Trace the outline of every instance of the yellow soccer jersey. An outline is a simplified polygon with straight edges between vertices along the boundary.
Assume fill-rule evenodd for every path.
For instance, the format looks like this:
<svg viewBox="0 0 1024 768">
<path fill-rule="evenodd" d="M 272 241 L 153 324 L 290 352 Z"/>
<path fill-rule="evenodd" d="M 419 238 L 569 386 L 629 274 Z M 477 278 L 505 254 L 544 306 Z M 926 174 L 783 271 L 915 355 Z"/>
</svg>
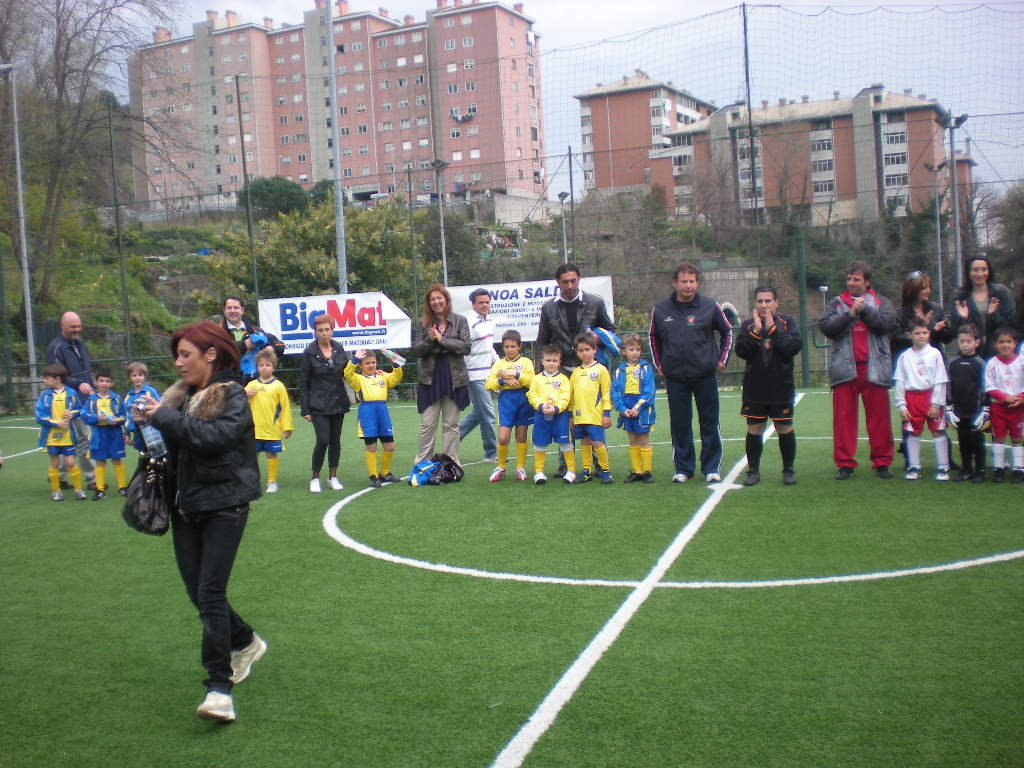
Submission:
<svg viewBox="0 0 1024 768">
<path fill-rule="evenodd" d="M 487 390 L 500 392 L 512 391 L 516 389 L 529 389 L 534 378 L 535 374 L 532 360 L 525 356 L 521 355 L 513 360 L 503 357 L 494 363 L 484 385 Z M 501 377 L 501 372 L 510 369 L 514 370 L 518 377 L 517 386 L 509 386 Z"/>
<path fill-rule="evenodd" d="M 567 410 L 570 404 L 571 390 L 569 378 L 560 373 L 550 376 L 544 372 L 533 377 L 527 397 L 531 406 L 536 409 L 543 403 L 552 403 L 557 407 L 559 412 Z"/>
<path fill-rule="evenodd" d="M 112 424 L 115 419 L 111 405 L 112 401 L 112 397 L 99 395 L 96 401 L 96 412 L 98 416 L 103 424 Z"/>
<path fill-rule="evenodd" d="M 67 410 L 67 388 L 59 392 L 55 391 L 52 398 L 50 419 L 55 425 L 61 422 Z M 53 426 L 48 430 L 46 444 L 48 446 L 72 446 L 70 427 Z"/>
<path fill-rule="evenodd" d="M 397 366 L 389 373 L 379 370 L 372 376 L 363 375 L 351 359 L 344 369 L 344 377 L 354 391 L 359 402 L 387 401 L 388 390 L 393 388 L 403 380 L 403 369 Z"/>
<path fill-rule="evenodd" d="M 244 388 L 248 391 L 256 391 L 256 396 L 249 398 L 255 429 L 255 439 L 272 441 L 281 440 L 285 431 L 294 431 L 292 412 L 289 396 L 285 385 L 274 377 L 269 381 L 265 382 L 260 379 L 251 380 Z"/>
<path fill-rule="evenodd" d="M 640 394 L 640 386 L 641 366 L 640 361 L 635 365 L 627 366 L 625 370 L 625 379 L 624 394 Z"/>
<path fill-rule="evenodd" d="M 601 425 L 606 412 L 611 410 L 610 387 L 610 376 L 607 369 L 602 364 L 594 362 L 591 366 L 580 366 L 573 370 L 571 380 L 573 422 L 580 424 Z"/>
</svg>

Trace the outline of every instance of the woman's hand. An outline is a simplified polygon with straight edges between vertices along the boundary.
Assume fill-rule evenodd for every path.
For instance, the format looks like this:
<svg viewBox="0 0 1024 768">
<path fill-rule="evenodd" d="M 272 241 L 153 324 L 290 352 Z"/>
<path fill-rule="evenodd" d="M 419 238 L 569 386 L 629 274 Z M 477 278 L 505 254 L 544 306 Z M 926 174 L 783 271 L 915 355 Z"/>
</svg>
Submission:
<svg viewBox="0 0 1024 768">
<path fill-rule="evenodd" d="M 966 300 L 959 300 L 955 302 L 955 307 L 958 315 L 961 319 L 966 320 L 969 318 L 969 312 Z"/>
<path fill-rule="evenodd" d="M 142 423 L 148 421 L 157 410 L 162 406 L 161 402 L 153 398 L 149 393 L 145 393 L 140 398 L 136 400 L 133 409 L 132 419 L 136 423 Z"/>
<path fill-rule="evenodd" d="M 987 313 L 990 316 L 996 314 L 998 310 L 1000 302 L 998 297 L 992 296 L 989 301 Z"/>
<path fill-rule="evenodd" d="M 312 416 L 309 414 L 307 414 L 302 417 L 308 422 L 312 422 Z"/>
</svg>

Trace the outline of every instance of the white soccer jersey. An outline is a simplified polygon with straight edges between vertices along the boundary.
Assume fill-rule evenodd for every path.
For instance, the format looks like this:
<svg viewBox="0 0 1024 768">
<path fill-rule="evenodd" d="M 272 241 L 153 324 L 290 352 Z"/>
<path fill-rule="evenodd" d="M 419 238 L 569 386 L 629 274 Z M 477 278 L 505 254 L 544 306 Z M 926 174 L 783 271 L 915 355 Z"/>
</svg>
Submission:
<svg viewBox="0 0 1024 768">
<path fill-rule="evenodd" d="M 931 390 L 932 394 L 931 401 L 933 405 L 944 406 L 946 401 L 946 390 L 948 379 L 945 363 L 939 350 L 927 344 L 921 351 L 911 347 L 905 350 L 898 358 L 894 377 L 896 394 L 895 401 L 897 409 L 906 406 L 905 392 Z"/>
<path fill-rule="evenodd" d="M 1007 395 L 1018 395 L 1024 393 L 1024 357 L 1017 355 L 1013 355 L 1012 359 L 1004 361 L 997 356 L 992 357 L 986 365 L 984 377 L 984 390 L 989 393 L 997 391 Z"/>
</svg>

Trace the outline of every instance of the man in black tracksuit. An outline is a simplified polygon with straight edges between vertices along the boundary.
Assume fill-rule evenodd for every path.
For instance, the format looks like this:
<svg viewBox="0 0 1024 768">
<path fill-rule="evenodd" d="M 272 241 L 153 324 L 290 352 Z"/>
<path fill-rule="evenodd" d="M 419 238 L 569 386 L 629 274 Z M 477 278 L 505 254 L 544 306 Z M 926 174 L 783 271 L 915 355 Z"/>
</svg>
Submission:
<svg viewBox="0 0 1024 768">
<path fill-rule="evenodd" d="M 775 426 L 782 458 L 784 485 L 796 484 L 794 465 L 796 450 L 796 438 L 793 430 L 794 382 L 794 358 L 802 351 L 802 341 L 797 324 L 792 318 L 779 313 L 776 288 L 768 286 L 760 286 L 755 289 L 755 309 L 753 317 L 742 324 L 736 342 L 736 354 L 746 362 L 743 380 L 741 415 L 747 419 L 746 451 L 748 470 L 743 485 L 752 487 L 760 481 L 760 460 L 763 449 L 763 436 L 769 417 Z"/>
<path fill-rule="evenodd" d="M 719 403 L 716 374 L 725 368 L 732 347 L 732 327 L 722 309 L 715 300 L 701 296 L 698 292 L 700 273 L 695 264 L 681 263 L 673 273 L 674 293 L 654 306 L 651 315 L 650 342 L 655 365 L 666 381 L 675 468 L 673 482 L 684 482 L 695 475 L 695 460 L 692 429 L 692 402 L 696 401 L 701 439 L 701 470 L 709 484 L 721 481 L 722 442 L 719 430 Z M 717 345 L 714 338 L 716 331 L 720 337 Z"/>
</svg>

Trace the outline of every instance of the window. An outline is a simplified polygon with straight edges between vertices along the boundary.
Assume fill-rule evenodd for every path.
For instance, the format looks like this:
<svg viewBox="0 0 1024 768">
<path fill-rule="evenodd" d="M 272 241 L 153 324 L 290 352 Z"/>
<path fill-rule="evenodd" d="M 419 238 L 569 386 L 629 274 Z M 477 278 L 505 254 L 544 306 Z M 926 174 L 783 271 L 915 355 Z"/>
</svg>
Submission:
<svg viewBox="0 0 1024 768">
<path fill-rule="evenodd" d="M 831 151 L 833 148 L 832 138 L 825 138 L 823 139 L 816 139 L 811 141 L 810 148 L 810 152 L 825 151 Z"/>
<path fill-rule="evenodd" d="M 393 130 L 393 121 L 383 121 L 378 124 L 378 131 L 385 132 Z"/>
<path fill-rule="evenodd" d="M 280 142 L 282 145 L 286 145 L 290 144 L 290 136 L 286 135 L 284 135 L 280 137 Z"/>
<path fill-rule="evenodd" d="M 464 14 L 460 16 L 462 26 L 463 25 L 468 25 L 472 24 L 472 14 Z"/>
<path fill-rule="evenodd" d="M 466 70 L 471 70 L 475 69 L 475 59 L 465 59 L 463 63 L 463 68 Z"/>
<path fill-rule="evenodd" d="M 407 62 L 407 57 L 398 57 L 396 60 L 396 67 L 402 67 L 406 66 Z"/>
<path fill-rule="evenodd" d="M 380 89 L 382 90 L 386 90 L 390 89 L 390 81 L 388 80 L 381 80 L 380 83 Z"/>
<path fill-rule="evenodd" d="M 479 135 L 479 126 L 474 124 L 469 126 L 467 133 L 470 136 L 475 136 Z"/>
<path fill-rule="evenodd" d="M 230 145 L 237 143 L 237 136 L 229 136 L 228 139 L 227 143 Z"/>
<path fill-rule="evenodd" d="M 454 127 L 450 129 L 450 137 L 454 139 L 461 137 L 461 131 L 459 127 Z"/>
<path fill-rule="evenodd" d="M 292 99 L 293 103 L 299 103 L 303 102 L 304 98 L 304 94 L 300 93 L 294 93 Z"/>
<path fill-rule="evenodd" d="M 423 32 L 413 32 L 410 39 L 412 43 L 418 42 L 422 42 L 423 38 Z"/>
<path fill-rule="evenodd" d="M 307 162 L 307 156 L 303 153 L 299 153 L 296 158 L 298 162 L 303 163 Z"/>
<path fill-rule="evenodd" d="M 398 105 L 399 108 L 408 108 L 409 106 L 409 101 L 407 98 L 403 98 L 399 100 Z"/>
<path fill-rule="evenodd" d="M 395 36 L 394 41 L 395 46 L 401 46 L 405 44 L 405 34 L 400 34 Z"/>
<path fill-rule="evenodd" d="M 906 143 L 907 140 L 905 131 L 896 131 L 896 132 L 885 133 L 885 144 L 901 144 Z"/>
<path fill-rule="evenodd" d="M 408 77 L 399 77 L 397 80 L 397 87 L 403 88 L 408 86 Z"/>
<path fill-rule="evenodd" d="M 376 44 L 378 49 L 384 49 L 388 47 L 388 38 L 378 38 Z"/>
<path fill-rule="evenodd" d="M 400 128 L 404 130 L 411 128 L 411 118 L 405 118 L 400 121 Z"/>
<path fill-rule="evenodd" d="M 412 148 L 412 142 L 410 141 L 403 141 L 402 143 L 402 147 L 403 151 L 410 151 Z"/>
<path fill-rule="evenodd" d="M 361 28 L 361 21 L 357 20 L 351 22 L 350 27 L 351 31 L 359 31 Z"/>
<path fill-rule="evenodd" d="M 232 61 L 232 57 L 230 56 L 226 56 L 222 58 L 222 64 L 230 64 Z"/>
<path fill-rule="evenodd" d="M 351 45 L 351 52 L 357 52 L 362 50 L 363 46 L 361 41 L 354 41 Z"/>
<path fill-rule="evenodd" d="M 834 170 L 834 163 L 833 159 L 825 159 L 821 160 L 815 160 L 811 162 L 812 172 L 826 172 Z"/>
<path fill-rule="evenodd" d="M 358 103 L 356 107 L 356 112 L 359 113 L 364 113 L 367 111 L 367 107 L 366 103 Z"/>
<path fill-rule="evenodd" d="M 362 134 L 366 134 L 368 131 L 368 126 L 365 124 L 361 124 L 357 126 L 357 133 Z"/>
<path fill-rule="evenodd" d="M 444 50 L 455 50 L 456 46 L 456 41 L 452 39 L 448 39 L 450 40 L 445 40 L 443 46 Z"/>
<path fill-rule="evenodd" d="M 664 113 L 662 106 L 653 106 L 650 110 L 651 117 L 662 117 Z M 531 90 L 533 87 L 531 85 Z"/>
<path fill-rule="evenodd" d="M 353 66 L 353 72 L 364 72 L 364 66 L 363 62 L 356 62 Z"/>
<path fill-rule="evenodd" d="M 887 174 L 884 178 L 884 183 L 885 187 L 902 187 L 908 185 L 908 174 Z"/>
<path fill-rule="evenodd" d="M 304 120 L 304 115 L 301 113 L 295 113 L 294 118 L 295 122 L 303 122 Z"/>
<path fill-rule="evenodd" d="M 455 19 L 452 17 L 447 17 L 443 19 L 443 28 L 451 28 L 455 26 Z"/>
<path fill-rule="evenodd" d="M 827 118 L 823 119 L 815 120 L 813 130 L 832 130 L 832 122 L 831 118 Z"/>
<path fill-rule="evenodd" d="M 475 81 L 468 81 L 465 85 L 465 91 L 472 92 L 476 90 L 476 85 Z"/>
<path fill-rule="evenodd" d="M 581 127 L 587 127 L 592 125 L 592 119 L 591 115 L 585 115 L 581 117 Z"/>
<path fill-rule="evenodd" d="M 463 38 L 462 44 L 464 48 L 473 47 L 474 43 L 474 40 L 472 36 L 467 36 Z"/>
<path fill-rule="evenodd" d="M 463 157 L 463 153 L 460 151 L 453 151 L 451 156 L 452 158 L 452 162 L 457 162 L 462 161 Z"/>
<path fill-rule="evenodd" d="M 427 97 L 423 94 L 416 96 L 415 101 L 415 106 L 424 106 L 426 103 Z"/>
<path fill-rule="evenodd" d="M 459 89 L 457 83 L 449 83 L 447 87 L 447 92 L 450 94 L 457 94 Z"/>
<path fill-rule="evenodd" d="M 391 102 L 383 102 L 380 107 L 381 111 L 390 111 L 392 110 L 392 106 Z"/>
<path fill-rule="evenodd" d="M 360 175 L 363 176 L 368 176 L 370 172 L 369 170 L 369 166 L 365 165 L 361 165 L 363 166 L 360 166 Z"/>
<path fill-rule="evenodd" d="M 430 143 L 430 139 L 428 138 L 420 138 L 418 143 L 420 147 L 429 147 Z"/>
<path fill-rule="evenodd" d="M 467 110 L 467 114 L 476 114 L 477 112 L 477 105 L 474 103 L 472 103 L 468 105 Z"/>
<path fill-rule="evenodd" d="M 480 159 L 480 149 L 471 149 L 469 152 L 470 159 Z"/>
<path fill-rule="evenodd" d="M 896 152 L 898 153 L 885 154 L 883 157 L 883 162 L 885 166 L 894 165 L 906 165 L 908 158 L 908 154 L 905 152 Z"/>
<path fill-rule="evenodd" d="M 294 143 L 308 143 L 308 138 L 307 134 L 301 133 L 297 133 L 294 137 Z"/>
<path fill-rule="evenodd" d="M 395 147 L 394 143 L 385 143 L 383 148 L 385 153 L 390 153 L 394 152 Z"/>
<path fill-rule="evenodd" d="M 290 57 L 290 61 L 293 62 L 300 62 L 302 59 L 302 55 L 299 53 L 293 53 Z"/>
<path fill-rule="evenodd" d="M 339 129 L 339 134 L 343 136 L 348 136 L 351 132 L 351 128 L 348 126 L 341 126 Z"/>
<path fill-rule="evenodd" d="M 813 183 L 813 192 L 816 194 L 834 193 L 834 181 L 828 180 L 830 181 L 821 181 Z"/>
<path fill-rule="evenodd" d="M 343 172 L 342 173 L 343 177 L 349 178 L 353 176 L 352 171 L 350 168 L 343 168 Z"/>
<path fill-rule="evenodd" d="M 454 73 L 457 71 L 458 67 L 457 63 L 452 62 L 447 64 L 446 69 L 447 73 Z"/>
<path fill-rule="evenodd" d="M 342 148 L 342 155 L 346 157 L 349 157 L 353 155 L 352 149 L 350 146 L 346 146 Z"/>
<path fill-rule="evenodd" d="M 425 81 L 425 75 L 421 74 L 414 75 L 414 85 L 422 85 Z"/>
<path fill-rule="evenodd" d="M 368 145 L 364 144 L 360 146 L 358 151 L 360 155 L 368 155 L 369 153 L 368 149 Z"/>
<path fill-rule="evenodd" d="M 422 64 L 424 61 L 424 54 L 415 54 L 413 58 L 413 64 Z"/>
</svg>

